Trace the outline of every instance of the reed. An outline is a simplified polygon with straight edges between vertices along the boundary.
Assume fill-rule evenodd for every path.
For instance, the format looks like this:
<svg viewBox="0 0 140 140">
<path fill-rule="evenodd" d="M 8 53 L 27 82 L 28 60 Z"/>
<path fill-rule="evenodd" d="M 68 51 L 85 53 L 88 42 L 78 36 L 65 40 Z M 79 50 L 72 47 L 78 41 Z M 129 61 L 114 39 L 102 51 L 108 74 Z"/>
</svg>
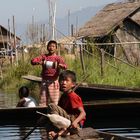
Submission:
<svg viewBox="0 0 140 140">
<path fill-rule="evenodd" d="M 83 71 L 81 67 L 81 62 L 79 57 L 72 55 L 74 56 L 64 55 L 63 53 L 63 57 L 64 57 L 69 69 L 74 70 L 77 74 L 77 81 L 81 81 L 83 75 L 91 75 L 84 82 L 96 84 L 113 85 L 119 86 L 136 87 L 140 87 L 140 70 L 138 69 L 133 68 L 128 65 L 125 64 L 114 60 L 110 58 L 107 58 L 105 62 L 104 71 L 104 76 L 101 76 L 100 56 L 97 55 L 96 57 L 94 56 L 84 55 L 85 73 L 83 73 Z M 3 79 L 0 80 L 0 85 L 1 89 L 16 89 L 23 85 L 27 85 L 27 86 L 32 88 L 33 89 L 38 85 L 29 81 L 27 81 L 21 78 L 21 76 L 31 74 L 29 75 L 33 75 L 40 76 L 41 68 L 41 66 L 32 66 L 30 63 L 31 58 L 32 58 L 38 54 L 37 50 L 34 54 L 31 50 L 30 55 L 24 56 L 24 59 L 20 59 L 19 64 L 17 65 L 12 65 L 14 66 L 7 65 L 4 69 L 4 74 Z"/>
</svg>

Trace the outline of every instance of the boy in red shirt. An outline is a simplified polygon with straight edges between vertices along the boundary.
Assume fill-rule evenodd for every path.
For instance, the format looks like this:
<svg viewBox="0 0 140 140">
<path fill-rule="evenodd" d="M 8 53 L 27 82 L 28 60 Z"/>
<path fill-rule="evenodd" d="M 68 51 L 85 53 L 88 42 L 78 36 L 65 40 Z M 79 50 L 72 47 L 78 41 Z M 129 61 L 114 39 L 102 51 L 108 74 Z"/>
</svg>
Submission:
<svg viewBox="0 0 140 140">
<path fill-rule="evenodd" d="M 59 85 L 58 78 L 60 71 L 60 69 L 66 69 L 67 67 L 62 57 L 57 55 L 56 53 L 57 49 L 57 42 L 53 40 L 51 40 L 50 42 L 49 40 L 47 47 L 48 53 L 46 54 L 41 55 L 32 59 L 31 62 L 32 65 L 42 65 L 42 70 L 41 74 L 42 78 L 41 88 L 40 99 L 40 106 L 47 106 L 50 100 L 50 103 L 53 103 L 58 104 L 59 96 L 60 98 Z"/>
<path fill-rule="evenodd" d="M 79 127 L 83 127 L 83 126 L 85 119 L 86 114 L 85 112 L 81 98 L 73 91 L 74 86 L 75 88 L 76 80 L 76 75 L 73 71 L 67 70 L 66 70 L 62 72 L 59 77 L 60 89 L 63 93 L 59 101 L 58 106 L 54 104 L 49 104 L 48 109 L 48 113 L 53 114 L 57 114 L 66 118 L 70 120 L 71 122 L 71 124 L 69 128 L 72 128 L 77 129 Z M 52 131 L 48 133 L 51 137 L 55 137 L 63 134 L 63 131 L 60 131 L 56 133 Z M 65 127 L 63 130 L 66 129 Z"/>
</svg>

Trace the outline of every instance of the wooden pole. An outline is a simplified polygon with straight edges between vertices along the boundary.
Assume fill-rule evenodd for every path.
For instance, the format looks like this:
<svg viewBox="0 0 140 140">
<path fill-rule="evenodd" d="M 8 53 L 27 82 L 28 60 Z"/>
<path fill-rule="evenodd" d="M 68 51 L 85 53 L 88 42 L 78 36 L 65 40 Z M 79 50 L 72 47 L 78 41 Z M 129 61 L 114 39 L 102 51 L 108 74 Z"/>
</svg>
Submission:
<svg viewBox="0 0 140 140">
<path fill-rule="evenodd" d="M 18 66 L 18 51 L 16 45 L 16 38 L 15 25 L 15 17 L 13 15 L 13 27 L 14 39 L 14 47 L 15 51 L 16 63 Z"/>
<path fill-rule="evenodd" d="M 3 61 L 2 63 L 2 58 L 0 61 L 0 78 L 3 79 L 3 75 L 2 66 Z"/>
<path fill-rule="evenodd" d="M 9 33 L 8 36 L 9 46 L 8 50 L 9 48 L 9 60 L 12 67 L 13 62 L 12 49 L 11 35 L 10 21 L 10 19 L 8 19 L 8 29 Z"/>
<path fill-rule="evenodd" d="M 68 36 L 70 36 L 70 10 L 68 10 Z"/>
<path fill-rule="evenodd" d="M 8 25 L 9 37 L 9 41 L 11 44 L 11 32 L 10 23 L 10 19 L 8 19 Z"/>
<path fill-rule="evenodd" d="M 82 47 L 83 46 L 79 45 L 80 49 L 80 57 L 82 68 L 84 75 L 85 73 L 85 66 L 83 56 L 83 52 Z"/>
<path fill-rule="evenodd" d="M 71 35 L 73 38 L 74 34 L 74 26 L 75 25 L 71 24 Z"/>
<path fill-rule="evenodd" d="M 78 15 L 76 18 L 76 28 L 75 33 L 77 38 L 78 28 Z"/>
<path fill-rule="evenodd" d="M 105 63 L 103 62 L 105 62 L 104 53 L 104 49 L 101 49 L 101 76 L 104 77 L 104 67 Z"/>
</svg>

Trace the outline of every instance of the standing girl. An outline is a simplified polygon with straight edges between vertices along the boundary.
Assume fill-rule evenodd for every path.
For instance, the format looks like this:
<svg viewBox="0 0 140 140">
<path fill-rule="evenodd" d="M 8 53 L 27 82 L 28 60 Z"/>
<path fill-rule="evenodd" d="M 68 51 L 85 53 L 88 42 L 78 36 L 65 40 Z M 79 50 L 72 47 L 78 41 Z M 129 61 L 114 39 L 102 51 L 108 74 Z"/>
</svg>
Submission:
<svg viewBox="0 0 140 140">
<path fill-rule="evenodd" d="M 57 42 L 53 40 L 52 40 L 48 42 L 47 47 L 48 53 L 46 54 L 41 55 L 32 59 L 31 62 L 32 65 L 42 65 L 42 70 L 41 74 L 42 80 L 41 84 L 40 101 L 40 106 L 47 106 L 49 102 L 50 103 L 55 103 L 57 106 L 60 95 L 59 89 L 59 85 L 58 80 L 59 74 L 61 69 L 66 69 L 67 67 L 67 66 L 64 61 L 64 59 L 56 54 L 57 48 Z"/>
</svg>

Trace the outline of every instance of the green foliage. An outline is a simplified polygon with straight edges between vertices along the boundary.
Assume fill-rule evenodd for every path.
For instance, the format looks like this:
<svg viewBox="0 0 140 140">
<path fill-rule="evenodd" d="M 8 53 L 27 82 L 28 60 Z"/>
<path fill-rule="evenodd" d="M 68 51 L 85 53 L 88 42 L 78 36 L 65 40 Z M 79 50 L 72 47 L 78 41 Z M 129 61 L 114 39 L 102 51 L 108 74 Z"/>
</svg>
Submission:
<svg viewBox="0 0 140 140">
<path fill-rule="evenodd" d="M 104 76 L 101 76 L 101 69 L 100 60 L 99 56 L 88 56 L 84 55 L 84 60 L 85 70 L 85 74 L 83 71 L 81 67 L 81 64 L 80 59 L 70 60 L 66 62 L 69 64 L 70 69 L 74 70 L 77 74 L 79 83 L 81 81 L 84 74 L 86 75 L 90 75 L 86 81 L 83 82 L 85 82 L 93 84 L 93 83 L 96 84 L 113 85 L 119 86 L 134 87 L 140 87 L 140 69 L 131 67 L 128 65 L 121 62 L 116 61 L 111 59 L 112 58 L 107 58 L 105 62 L 104 69 L 103 67 L 104 72 Z"/>
<path fill-rule="evenodd" d="M 97 53 L 92 56 L 87 54 L 84 54 L 84 56 L 83 61 L 84 59 L 85 74 L 82 68 L 81 61 L 79 56 L 69 55 L 71 56 L 64 55 L 65 60 L 68 66 L 68 69 L 75 71 L 77 75 L 77 81 L 80 82 L 83 80 L 83 76 L 85 75 L 89 75 L 89 76 L 84 82 L 95 84 L 114 85 L 118 86 L 135 87 L 140 87 L 140 72 L 139 68 L 133 68 L 128 65 L 123 63 L 119 61 L 115 61 L 114 59 L 108 58 L 106 56 L 105 62 L 104 69 L 103 67 L 104 74 L 105 75 L 101 76 L 101 72 L 100 57 L 98 53 Z M 26 85 L 32 89 L 38 89 L 38 85 L 35 83 L 25 80 L 21 77 L 24 75 L 31 75 L 40 76 L 41 70 L 41 66 L 33 66 L 30 64 L 31 58 L 36 57 L 39 52 L 40 51 L 31 50 L 29 55 L 25 56 L 25 58 L 20 60 L 18 64 L 19 65 L 14 65 L 12 66 L 8 65 L 5 69 L 3 73 L 4 73 L 3 79 L 1 80 L 0 81 L 0 87 L 6 89 L 16 89 L 23 85 Z M 92 51 L 97 51 L 95 50 L 94 50 Z"/>
</svg>

